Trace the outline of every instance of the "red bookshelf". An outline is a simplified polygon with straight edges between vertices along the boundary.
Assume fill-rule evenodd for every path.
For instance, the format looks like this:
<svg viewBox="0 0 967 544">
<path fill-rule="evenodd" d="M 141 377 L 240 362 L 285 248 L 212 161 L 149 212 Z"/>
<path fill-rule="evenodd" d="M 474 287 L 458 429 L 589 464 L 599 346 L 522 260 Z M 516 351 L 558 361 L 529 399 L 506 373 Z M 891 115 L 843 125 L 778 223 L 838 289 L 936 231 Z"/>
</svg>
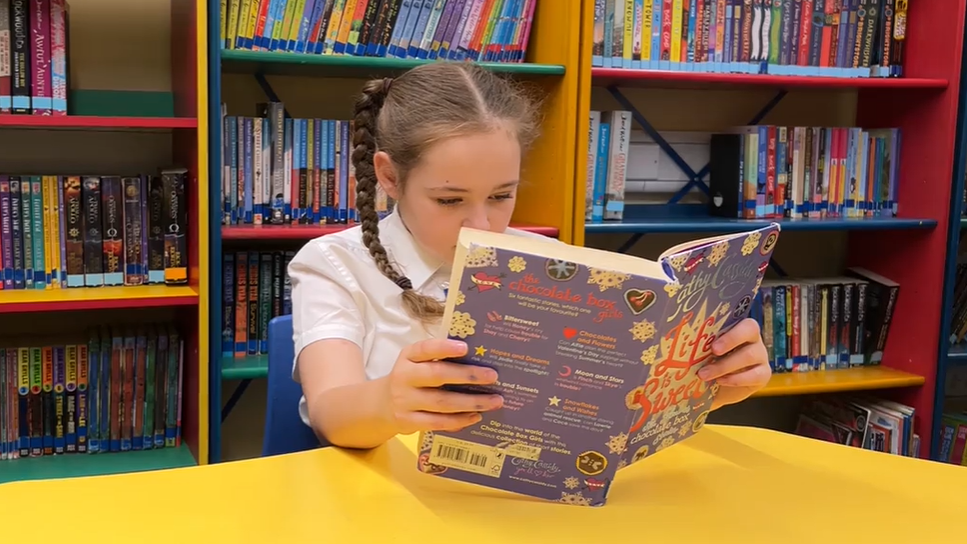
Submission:
<svg viewBox="0 0 967 544">
<path fill-rule="evenodd" d="M 667 88 L 682 87 L 686 88 L 721 87 L 735 88 L 742 87 L 758 87 L 792 89 L 884 89 L 896 90 L 905 89 L 942 90 L 948 87 L 948 80 L 943 78 L 917 77 L 889 78 L 846 78 L 834 77 L 740 74 L 645 70 L 594 67 L 590 70 L 594 86 L 606 86 L 617 84 L 626 87 L 662 87 Z"/>
<path fill-rule="evenodd" d="M 910 3 L 903 61 L 903 78 L 842 78 L 636 70 L 591 67 L 592 38 L 583 39 L 582 86 L 578 112 L 605 108 L 592 106 L 592 93 L 607 96 L 606 88 L 632 88 L 638 94 L 649 88 L 714 91 L 769 90 L 808 93 L 823 100 L 850 93 L 853 103 L 837 112 L 845 115 L 855 111 L 855 118 L 840 122 L 867 128 L 899 127 L 902 134 L 898 193 L 901 221 L 872 228 L 839 228 L 845 247 L 843 267 L 861 266 L 892 279 L 901 285 L 881 366 L 865 368 L 776 375 L 759 397 L 876 390 L 876 395 L 915 407 L 915 431 L 921 438 L 920 457 L 931 456 L 934 424 L 935 397 L 938 386 L 938 350 L 946 252 L 951 198 L 962 198 L 951 193 L 960 90 L 965 0 Z M 583 198 L 577 197 L 574 208 L 575 242 L 585 244 L 589 235 L 727 231 L 707 216 L 708 228 L 701 227 L 702 217 L 691 217 L 681 222 L 687 230 L 664 221 L 611 223 L 605 227 L 584 224 Z M 583 195 L 587 162 L 587 115 L 580 119 L 578 128 L 576 194 Z M 593 36 L 595 1 L 584 0 L 583 36 Z M 804 236 L 786 232 L 781 238 L 779 251 Z M 705 130 L 670 126 L 666 116 L 660 130 Z M 745 124 L 745 120 L 723 115 L 732 126 Z M 719 100 L 735 99 L 739 94 L 718 93 Z M 628 109 L 611 100 L 609 109 Z M 781 124 L 766 117 L 759 124 Z"/>
<path fill-rule="evenodd" d="M 197 117 L 113 117 L 69 115 L 63 116 L 0 115 L 0 127 L 26 128 L 63 129 L 71 128 L 110 129 L 197 129 L 198 123 Z"/>
<path fill-rule="evenodd" d="M 13 346 L 38 348 L 37 330 L 58 330 L 41 344 L 62 346 L 85 340 L 93 327 L 108 326 L 114 334 L 129 326 L 173 324 L 183 342 L 181 368 L 180 441 L 165 447 L 88 455 L 68 453 L 0 460 L 0 483 L 20 480 L 77 477 L 208 464 L 208 237 L 207 8 L 206 0 L 174 0 L 133 4 L 121 2 L 70 2 L 67 54 L 70 71 L 67 115 L 0 114 L 0 128 L 8 142 L 36 139 L 38 130 L 63 132 L 50 137 L 58 144 L 32 146 L 29 153 L 19 151 L 3 154 L 0 175 L 75 176 L 129 176 L 160 173 L 161 169 L 174 166 L 186 168 L 185 194 L 187 226 L 187 283 L 174 285 L 103 286 L 0 290 L 0 327 Z M 127 115 L 72 115 L 71 91 L 90 91 L 81 85 L 104 85 L 103 91 L 130 91 L 129 66 L 137 63 L 139 76 L 154 77 L 170 87 L 157 86 L 157 94 L 170 93 L 174 108 L 168 116 L 156 116 L 150 108 Z M 111 51 L 111 69 L 96 52 L 110 38 L 128 28 L 152 30 L 133 50 Z M 129 149 L 120 152 L 116 146 L 133 142 Z M 136 149 L 132 161 L 122 155 Z M 24 164 L 41 166 L 24 169 Z"/>
</svg>

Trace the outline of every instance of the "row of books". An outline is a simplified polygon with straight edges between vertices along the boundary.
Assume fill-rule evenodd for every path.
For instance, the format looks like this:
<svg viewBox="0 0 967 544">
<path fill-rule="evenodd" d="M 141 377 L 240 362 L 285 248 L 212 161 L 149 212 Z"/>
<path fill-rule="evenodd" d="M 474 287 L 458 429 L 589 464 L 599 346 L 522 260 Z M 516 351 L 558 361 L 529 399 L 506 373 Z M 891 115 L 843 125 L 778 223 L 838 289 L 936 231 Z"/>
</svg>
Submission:
<svg viewBox="0 0 967 544">
<path fill-rule="evenodd" d="M 707 205 L 711 216 L 752 219 L 803 219 L 892 217 L 898 214 L 899 163 L 901 134 L 898 128 L 866 129 L 855 127 L 817 127 L 754 125 L 730 128 L 722 133 L 684 132 L 664 135 L 683 161 L 698 172 L 697 164 L 707 164 L 709 194 Z M 632 112 L 626 110 L 592 111 L 589 115 L 589 131 L 585 203 L 585 222 L 592 223 L 623 220 L 626 201 L 643 193 L 660 193 L 666 201 L 671 194 L 680 194 L 690 179 L 682 171 L 675 157 L 670 157 L 648 134 L 634 128 Z"/>
<path fill-rule="evenodd" d="M 710 147 L 709 210 L 712 215 L 734 218 L 790 218 L 794 219 L 896 217 L 898 209 L 899 162 L 901 134 L 899 128 L 865 129 L 854 127 L 803 127 L 758 125 L 737 128 L 726 134 L 712 134 Z"/>
<path fill-rule="evenodd" d="M 592 66 L 616 68 L 702 72 L 838 77 L 901 77 L 908 19 L 907 0 L 595 0 L 592 53 Z"/>
<path fill-rule="evenodd" d="M 839 277 L 799 279 L 769 279 L 762 282 L 758 293 L 751 303 L 751 316 L 759 323 L 762 337 L 774 373 L 801 372 L 842 369 L 881 364 L 900 285 L 883 276 L 863 268 L 847 268 L 847 275 Z"/>
<path fill-rule="evenodd" d="M 805 398 L 795 430 L 795 434 L 834 443 L 880 452 L 909 457 L 919 457 L 920 447 L 920 437 L 914 430 L 915 409 L 907 405 L 862 394 L 815 397 Z M 963 451 L 963 440 L 961 440 L 961 451 Z"/>
<path fill-rule="evenodd" d="M 0 175 L 0 259 L 2 263 L 2 280 L 0 289 L 44 289 L 155 284 L 183 284 L 187 282 L 187 218 L 185 184 L 187 170 L 180 168 L 162 169 L 158 175 L 123 176 L 115 175 Z"/>
<path fill-rule="evenodd" d="M 184 338 L 171 323 L 160 323 L 120 328 L 100 327 L 91 330 L 86 341 L 65 344 L 39 342 L 24 346 L 0 348 L 0 459 L 12 459 L 78 453 L 101 453 L 179 447 L 181 442 L 181 423 Z"/>
<path fill-rule="evenodd" d="M 0 114 L 67 115 L 69 7 L 65 0 L 0 0 Z"/>
<path fill-rule="evenodd" d="M 312 54 L 402 58 L 465 60 L 492 62 L 522 62 L 525 57 L 537 0 L 229 0 L 221 5 L 221 36 L 225 49 L 275 51 Z"/>
<path fill-rule="evenodd" d="M 963 466 L 967 466 L 967 412 L 948 411 L 942 414 L 941 418 L 940 439 L 940 447 L 937 460 L 941 462 Z"/>
<path fill-rule="evenodd" d="M 238 251 L 223 253 L 222 356 L 244 357 L 248 355 L 262 355 L 268 353 L 268 325 L 271 318 L 291 314 L 291 286 L 287 271 L 289 263 L 295 255 L 295 251 Z"/>
<path fill-rule="evenodd" d="M 261 115 L 255 117 L 223 115 L 222 184 L 223 224 L 344 224 L 356 222 L 356 181 L 352 164 L 350 136 L 353 129 L 353 121 L 310 118 L 284 118 L 282 102 L 273 102 L 261 106 Z M 378 214 L 386 214 L 391 205 L 385 193 L 378 190 L 376 206 Z"/>
</svg>

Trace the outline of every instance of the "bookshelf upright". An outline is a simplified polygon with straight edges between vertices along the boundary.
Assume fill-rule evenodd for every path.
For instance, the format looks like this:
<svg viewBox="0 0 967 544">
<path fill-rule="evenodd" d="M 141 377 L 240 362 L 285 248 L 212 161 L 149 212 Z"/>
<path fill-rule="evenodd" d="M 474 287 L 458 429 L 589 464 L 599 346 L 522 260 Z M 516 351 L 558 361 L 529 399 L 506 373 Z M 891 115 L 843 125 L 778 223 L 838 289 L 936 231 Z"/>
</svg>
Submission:
<svg viewBox="0 0 967 544">
<path fill-rule="evenodd" d="M 964 28 L 964 2 L 910 2 L 902 77 L 881 78 L 867 77 L 852 78 L 592 67 L 595 0 L 585 0 L 583 9 L 578 128 L 577 133 L 575 194 L 582 195 L 588 163 L 588 110 L 631 110 L 635 125 L 662 147 L 661 134 L 670 131 L 721 131 L 739 125 L 776 124 L 795 126 L 856 126 L 865 128 L 898 127 L 903 135 L 899 160 L 898 217 L 780 220 L 782 228 L 775 265 L 787 260 L 837 276 L 848 266 L 862 266 L 898 282 L 901 287 L 881 365 L 835 370 L 777 374 L 756 397 L 791 397 L 811 393 L 870 391 L 916 408 L 915 430 L 921 438 L 920 457 L 929 457 L 935 426 L 934 388 L 937 382 L 937 338 L 945 328 L 936 309 L 944 300 L 943 276 L 948 264 L 947 228 L 954 229 L 950 201 L 962 197 L 951 193 L 958 101 L 961 94 L 961 57 Z M 668 203 L 643 197 L 624 206 L 624 220 L 585 223 L 582 198 L 576 198 L 573 218 L 575 243 L 598 244 L 629 252 L 659 236 L 662 249 L 673 235 L 676 242 L 710 233 L 744 230 L 768 221 L 711 217 L 701 192 L 708 170 L 700 164 L 686 164 L 682 169 L 688 182 Z M 748 406 L 764 407 L 752 398 Z"/>
<path fill-rule="evenodd" d="M 577 142 L 579 77 L 581 0 L 538 0 L 524 63 L 480 63 L 489 69 L 531 84 L 543 96 L 543 133 L 526 163 L 513 225 L 570 241 L 574 241 L 575 163 L 571 159 Z M 223 8 L 230 14 L 233 3 L 209 0 L 209 91 L 208 118 L 210 126 L 211 179 L 221 179 L 222 130 L 221 107 L 226 102 L 228 115 L 254 116 L 256 102 L 281 101 L 293 118 L 308 117 L 349 120 L 354 96 L 367 78 L 393 76 L 429 60 L 365 57 L 233 49 L 221 42 Z M 285 248 L 295 252 L 305 241 L 343 229 L 345 225 L 278 225 L 222 224 L 222 188 L 216 183 L 209 186 L 211 307 L 209 314 L 210 401 L 210 441 L 212 462 L 221 460 L 221 425 L 252 380 L 267 376 L 267 356 L 260 354 L 225 354 L 222 349 L 223 313 L 220 306 L 224 292 L 223 256 L 232 250 Z M 240 380 L 239 386 L 228 396 L 223 390 L 223 380 Z"/>
<path fill-rule="evenodd" d="M 187 170 L 184 189 L 187 221 L 187 282 L 174 285 L 159 284 L 63 287 L 0 289 L 0 326 L 4 329 L 5 347 L 46 346 L 61 346 L 85 343 L 91 327 L 106 325 L 114 330 L 163 323 L 173 325 L 183 341 L 181 367 L 180 439 L 177 445 L 92 454 L 69 453 L 0 460 L 0 483 L 17 480 L 74 477 L 162 469 L 208 463 L 208 207 L 208 129 L 206 3 L 202 0 L 147 0 L 136 5 L 119 0 L 94 2 L 69 1 L 67 57 L 68 76 L 67 115 L 0 114 L 0 144 L 6 151 L 0 163 L 0 175 L 61 177 L 159 175 L 164 168 L 179 167 Z M 138 54 L 123 53 L 112 56 L 113 68 L 107 68 L 103 55 L 117 46 L 110 37 L 128 30 L 147 34 Z M 152 77 L 165 83 L 165 88 L 147 90 L 125 79 L 133 67 L 163 70 Z M 48 0 L 38 1 L 35 5 L 49 9 Z"/>
</svg>

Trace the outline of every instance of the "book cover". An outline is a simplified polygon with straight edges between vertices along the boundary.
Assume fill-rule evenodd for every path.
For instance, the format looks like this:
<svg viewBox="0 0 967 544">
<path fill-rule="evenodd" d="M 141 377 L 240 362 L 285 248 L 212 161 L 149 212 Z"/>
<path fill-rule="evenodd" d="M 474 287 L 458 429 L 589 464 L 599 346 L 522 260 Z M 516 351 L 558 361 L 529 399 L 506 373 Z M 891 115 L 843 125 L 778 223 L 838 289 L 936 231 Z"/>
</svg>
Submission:
<svg viewBox="0 0 967 544">
<path fill-rule="evenodd" d="M 575 505 L 602 506 L 618 470 L 686 439 L 702 429 L 718 386 L 699 379 L 696 372 L 711 360 L 713 340 L 747 317 L 778 239 L 779 225 L 774 223 L 757 230 L 694 241 L 666 250 L 657 262 L 611 252 L 509 235 L 462 229 L 457 247 L 444 316 L 450 338 L 468 342 L 468 354 L 455 362 L 491 367 L 499 373 L 498 382 L 492 386 L 445 386 L 449 390 L 502 394 L 504 407 L 484 414 L 480 422 L 457 432 L 423 433 L 419 441 L 418 470 L 443 477 Z"/>
</svg>

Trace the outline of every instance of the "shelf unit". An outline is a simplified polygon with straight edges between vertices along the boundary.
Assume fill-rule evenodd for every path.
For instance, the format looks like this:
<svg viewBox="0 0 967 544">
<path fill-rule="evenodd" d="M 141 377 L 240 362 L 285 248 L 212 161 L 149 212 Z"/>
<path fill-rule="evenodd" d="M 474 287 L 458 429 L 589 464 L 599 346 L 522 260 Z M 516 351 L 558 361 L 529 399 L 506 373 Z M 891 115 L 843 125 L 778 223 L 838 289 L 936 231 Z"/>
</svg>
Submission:
<svg viewBox="0 0 967 544">
<path fill-rule="evenodd" d="M 827 98 L 842 92 L 854 93 L 855 125 L 866 127 L 901 127 L 903 140 L 900 163 L 900 217 L 870 220 L 781 221 L 783 231 L 842 231 L 846 241 L 846 266 L 864 266 L 902 284 L 882 366 L 843 370 L 777 374 L 758 396 L 767 397 L 875 389 L 917 409 L 915 427 L 924 445 L 920 456 L 926 456 L 934 428 L 934 390 L 937 380 L 937 346 L 933 339 L 944 329 L 937 311 L 945 293 L 939 280 L 947 267 L 948 229 L 960 226 L 949 208 L 958 98 L 961 94 L 961 54 L 964 31 L 964 0 L 954 0 L 944 5 L 915 4 L 910 7 L 904 65 L 905 77 L 892 79 L 809 77 L 591 68 L 594 0 L 584 0 L 579 112 L 575 173 L 587 172 L 588 119 L 594 88 L 610 93 L 618 108 L 635 112 L 634 121 L 650 135 L 657 134 L 620 89 L 715 91 L 734 99 L 740 92 L 776 90 L 776 97 L 750 124 L 759 124 L 770 109 L 790 91 L 816 92 Z M 702 205 L 626 205 L 624 222 L 584 225 L 584 202 L 574 201 L 574 243 L 584 244 L 586 235 L 629 235 L 618 251 L 629 251 L 645 234 L 662 233 L 727 232 L 754 228 L 764 221 L 726 220 L 707 216 Z M 686 173 L 693 187 L 707 174 L 706 170 Z M 578 174 L 575 193 L 583 194 L 584 178 Z M 780 238 L 779 249 L 793 242 L 785 232 Z M 731 125 L 746 124 L 744 119 L 735 119 Z M 962 184 L 962 160 L 957 181 Z"/>
<path fill-rule="evenodd" d="M 479 63 L 490 70 L 528 81 L 543 92 L 543 135 L 525 162 L 522 175 L 526 182 L 520 189 L 513 225 L 568 241 L 573 239 L 575 226 L 573 220 L 575 163 L 561 158 L 572 156 L 576 141 L 580 40 L 581 0 L 555 0 L 551 10 L 547 0 L 541 0 L 536 10 L 525 62 L 517 64 Z M 254 76 L 268 97 L 275 93 L 268 82 L 269 77 L 353 80 L 350 92 L 356 93 L 367 78 L 393 76 L 428 61 L 408 59 L 375 58 L 233 50 L 223 49 L 219 39 L 219 1 L 208 0 L 210 14 L 208 47 L 209 77 L 209 125 L 219 128 L 223 74 Z M 223 358 L 221 350 L 221 308 L 214 304 L 209 315 L 210 411 L 209 425 L 212 462 L 220 460 L 221 423 L 250 381 L 266 376 L 267 361 L 265 356 Z M 243 242 L 262 246 L 285 243 L 290 248 L 316 237 L 344 229 L 343 225 L 257 226 L 220 224 L 220 184 L 211 184 L 210 189 L 211 244 L 209 249 L 210 301 L 222 299 L 222 253 L 228 245 Z M 211 179 L 220 179 L 221 133 L 214 128 L 210 133 Z M 222 379 L 243 380 L 230 399 L 223 400 Z M 341 118 L 349 118 L 351 111 L 347 109 Z M 253 111 L 247 103 L 245 111 Z"/>
<path fill-rule="evenodd" d="M 158 116 L 152 111 L 139 116 L 95 115 L 39 116 L 27 115 L 0 115 L 0 130 L 6 138 L 32 140 L 36 131 L 42 140 L 70 141 L 70 146 L 115 133 L 157 133 L 163 149 L 170 150 L 155 170 L 174 164 L 187 168 L 186 189 L 188 232 L 188 284 L 176 286 L 157 285 L 0 291 L 0 314 L 6 334 L 18 336 L 21 332 L 62 319 L 79 329 L 103 318 L 112 323 L 124 322 L 135 312 L 149 307 L 148 322 L 162 315 L 166 322 L 175 322 L 184 341 L 182 378 L 181 443 L 178 447 L 95 454 L 67 454 L 0 461 L 0 483 L 23 480 L 90 476 L 208 464 L 208 380 L 207 357 L 208 281 L 207 260 L 208 248 L 207 79 L 206 33 L 207 7 L 204 0 L 153 0 L 150 9 L 170 14 L 159 22 L 152 20 L 148 25 L 165 25 L 163 58 L 170 63 L 170 72 L 163 75 L 170 84 L 170 93 L 161 93 L 173 99 L 171 116 Z M 104 34 L 106 25 L 128 23 L 127 19 L 105 16 L 127 5 L 117 0 L 114 6 L 104 2 L 73 6 L 69 34 L 72 44 Z M 54 157 L 43 156 L 44 172 L 86 174 L 74 170 L 75 161 L 62 159 L 71 150 L 57 149 Z M 83 162 L 95 166 L 92 173 L 112 173 L 111 168 L 97 166 L 111 156 L 111 147 L 97 148 L 95 154 Z M 19 156 L 5 155 L 0 170 L 23 164 L 21 153 L 14 151 Z M 72 77 L 80 70 L 72 55 L 74 48 L 69 48 Z M 120 134 L 117 141 L 129 136 Z"/>
<path fill-rule="evenodd" d="M 950 345 L 949 338 L 952 331 L 957 275 L 958 252 L 967 223 L 964 204 L 965 178 L 967 174 L 967 79 L 967 57 L 962 49 L 959 96 L 955 141 L 955 157 L 951 182 L 951 191 L 949 215 L 950 220 L 947 230 L 946 260 L 943 281 L 943 296 L 941 302 L 940 330 L 937 336 L 938 352 L 937 378 L 934 393 L 934 415 L 932 423 L 933 438 L 930 443 L 931 459 L 940 460 L 941 445 L 943 428 L 942 415 L 949 408 L 946 384 L 950 371 L 954 372 L 967 370 L 967 344 Z"/>
</svg>

